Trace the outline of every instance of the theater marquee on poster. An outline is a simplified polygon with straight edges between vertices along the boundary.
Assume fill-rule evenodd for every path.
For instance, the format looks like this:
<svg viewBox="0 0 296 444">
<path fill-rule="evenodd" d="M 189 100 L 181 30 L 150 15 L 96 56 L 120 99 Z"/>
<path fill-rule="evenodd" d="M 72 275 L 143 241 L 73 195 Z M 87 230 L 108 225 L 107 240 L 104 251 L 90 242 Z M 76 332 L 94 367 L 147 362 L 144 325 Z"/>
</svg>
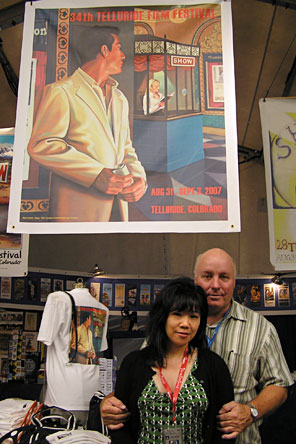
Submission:
<svg viewBox="0 0 296 444">
<path fill-rule="evenodd" d="M 138 232 L 235 232 L 240 230 L 238 171 L 231 6 L 229 0 L 195 1 L 187 0 L 180 5 L 175 1 L 140 1 L 43 0 L 26 3 L 15 141 L 15 155 L 12 178 L 12 191 L 14 199 L 9 208 L 8 232 L 35 233 Z"/>
</svg>

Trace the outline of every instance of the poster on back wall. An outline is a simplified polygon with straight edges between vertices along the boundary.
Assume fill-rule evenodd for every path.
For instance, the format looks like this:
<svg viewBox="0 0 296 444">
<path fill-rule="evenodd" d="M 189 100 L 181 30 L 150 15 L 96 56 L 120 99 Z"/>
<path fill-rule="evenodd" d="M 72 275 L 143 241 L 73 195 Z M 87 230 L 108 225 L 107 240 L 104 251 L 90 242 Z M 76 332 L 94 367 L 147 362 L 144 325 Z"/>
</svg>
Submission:
<svg viewBox="0 0 296 444">
<path fill-rule="evenodd" d="M 42 0 L 26 3 L 16 130 L 17 157 L 14 163 L 12 185 L 15 198 L 9 210 L 8 231 L 28 233 L 171 232 L 240 232 L 239 198 L 231 2 L 227 0 L 186 0 L 181 7 L 177 1 L 147 1 L 99 0 Z"/>
<path fill-rule="evenodd" d="M 9 196 L 12 195 L 10 190 L 11 180 L 11 174 L 14 146 L 14 128 L 7 128 L 3 129 L 0 129 L 0 276 L 6 277 L 17 276 L 23 276 L 27 274 L 28 270 L 28 249 L 29 235 L 25 234 L 13 234 L 7 233 L 7 224 L 9 201 Z"/>
<path fill-rule="evenodd" d="M 276 270 L 295 270 L 296 264 L 296 151 L 296 98 L 267 98 L 260 100 L 260 110 L 262 127 L 267 196 L 270 250 L 270 261 Z"/>
</svg>

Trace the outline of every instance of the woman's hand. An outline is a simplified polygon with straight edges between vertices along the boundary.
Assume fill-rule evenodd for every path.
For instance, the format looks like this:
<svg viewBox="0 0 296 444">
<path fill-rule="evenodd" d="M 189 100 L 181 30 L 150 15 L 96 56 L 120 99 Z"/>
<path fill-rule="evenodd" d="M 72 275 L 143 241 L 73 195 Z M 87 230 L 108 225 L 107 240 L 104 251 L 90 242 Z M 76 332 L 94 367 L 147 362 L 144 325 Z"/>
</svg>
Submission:
<svg viewBox="0 0 296 444">
<path fill-rule="evenodd" d="M 124 424 L 130 415 L 125 405 L 121 401 L 111 394 L 104 398 L 101 403 L 100 410 L 102 419 L 105 425 L 111 430 L 117 430 L 123 427 Z"/>
</svg>

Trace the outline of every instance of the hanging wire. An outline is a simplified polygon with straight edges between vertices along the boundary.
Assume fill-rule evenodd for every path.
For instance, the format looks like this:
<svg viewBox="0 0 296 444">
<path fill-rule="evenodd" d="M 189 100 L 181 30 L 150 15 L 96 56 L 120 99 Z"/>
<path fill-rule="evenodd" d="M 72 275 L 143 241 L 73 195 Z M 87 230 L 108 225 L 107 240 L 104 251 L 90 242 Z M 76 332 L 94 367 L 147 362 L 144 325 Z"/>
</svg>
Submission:
<svg viewBox="0 0 296 444">
<path fill-rule="evenodd" d="M 289 96 L 290 90 L 291 89 L 293 80 L 295 76 L 296 64 L 296 57 L 295 57 L 291 68 L 289 72 L 285 82 L 285 86 L 283 91 L 282 96 L 285 97 Z"/>
<path fill-rule="evenodd" d="M 265 95 L 264 98 L 265 99 L 269 93 L 270 89 L 271 89 L 276 78 L 279 72 L 281 67 L 287 56 L 296 38 L 296 31 L 292 40 L 280 64 L 279 63 L 279 67 L 272 81 L 270 86 L 267 90 Z"/>
<path fill-rule="evenodd" d="M 263 56 L 259 73 L 255 90 L 254 94 L 247 123 L 244 135 L 242 142 L 242 146 L 244 146 L 244 144 L 249 126 L 254 106 L 257 93 L 262 73 L 266 55 L 270 39 L 272 29 L 276 12 L 277 8 L 277 3 L 274 8 L 273 14 L 270 26 L 266 43 Z"/>
<path fill-rule="evenodd" d="M 18 78 L 11 65 L 7 58 L 5 53 L 3 49 L 3 41 L 1 37 L 0 38 L 0 63 L 2 66 L 5 75 L 9 85 L 11 89 L 15 95 L 16 97 L 18 94 Z"/>
<path fill-rule="evenodd" d="M 238 162 L 239 165 L 246 163 L 255 159 L 260 159 L 263 153 L 262 149 L 261 151 L 255 150 L 251 150 L 255 153 L 254 155 L 250 155 L 245 159 Z"/>
</svg>

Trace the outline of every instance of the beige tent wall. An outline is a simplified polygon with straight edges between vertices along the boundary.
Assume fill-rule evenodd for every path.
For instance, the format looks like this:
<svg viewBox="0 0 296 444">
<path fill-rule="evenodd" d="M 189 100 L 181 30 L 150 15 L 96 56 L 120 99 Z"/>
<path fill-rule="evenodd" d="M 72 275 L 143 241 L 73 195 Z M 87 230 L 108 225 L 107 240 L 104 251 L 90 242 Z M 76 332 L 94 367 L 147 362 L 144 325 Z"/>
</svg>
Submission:
<svg viewBox="0 0 296 444">
<path fill-rule="evenodd" d="M 17 99 L 10 88 L 6 79 L 3 69 L 0 64 L 0 128 L 14 127 L 15 123 L 15 119 Z M 3 47 L 6 56 L 17 76 L 19 72 L 22 37 L 23 28 L 22 24 L 0 31 L 0 36 L 3 42 Z"/>
<path fill-rule="evenodd" d="M 238 275 L 245 276 L 266 273 L 272 274 L 274 270 L 269 261 L 268 221 L 267 216 L 264 165 L 262 160 L 253 160 L 240 166 L 240 184 L 242 232 L 233 234 L 133 234 L 53 235 L 30 235 L 29 267 L 34 267 L 88 272 L 95 263 L 110 274 L 175 275 L 191 275 L 196 255 L 208 248 L 217 246 L 224 248 L 232 254 L 237 264 Z M 271 83 L 276 71 L 281 67 L 269 95 L 274 96 L 281 96 L 286 78 L 291 68 L 296 50 L 295 41 L 282 64 L 282 59 L 295 32 L 296 14 L 295 10 L 278 7 L 267 55 L 256 99 L 256 104 L 249 123 L 249 115 L 273 12 L 273 5 L 255 0 L 232 0 L 233 18 L 235 62 L 237 101 L 238 139 L 240 144 L 261 151 L 262 143 L 258 104 L 259 98 L 263 96 Z M 0 128 L 15 126 L 16 99 L 9 88 L 3 72 L 0 66 Z M 14 70 L 18 73 L 19 68 L 22 33 L 22 24 L 0 31 L 4 50 Z M 295 81 L 291 95 L 296 95 Z M 245 138 L 245 131 L 248 126 L 248 130 Z"/>
<path fill-rule="evenodd" d="M 268 222 L 265 202 L 265 184 L 264 167 L 262 163 L 251 162 L 241 165 L 240 170 L 240 185 L 242 228 L 241 233 L 224 234 L 220 233 L 210 234 L 148 234 L 133 234 L 51 235 L 31 235 L 29 265 L 33 267 L 89 271 L 95 262 L 108 273 L 156 275 L 160 274 L 171 275 L 191 275 L 197 254 L 209 248 L 218 246 L 227 250 L 235 258 L 238 274 L 242 276 L 255 275 L 263 273 L 272 274 L 274 270 L 269 261 L 269 251 Z"/>
</svg>

